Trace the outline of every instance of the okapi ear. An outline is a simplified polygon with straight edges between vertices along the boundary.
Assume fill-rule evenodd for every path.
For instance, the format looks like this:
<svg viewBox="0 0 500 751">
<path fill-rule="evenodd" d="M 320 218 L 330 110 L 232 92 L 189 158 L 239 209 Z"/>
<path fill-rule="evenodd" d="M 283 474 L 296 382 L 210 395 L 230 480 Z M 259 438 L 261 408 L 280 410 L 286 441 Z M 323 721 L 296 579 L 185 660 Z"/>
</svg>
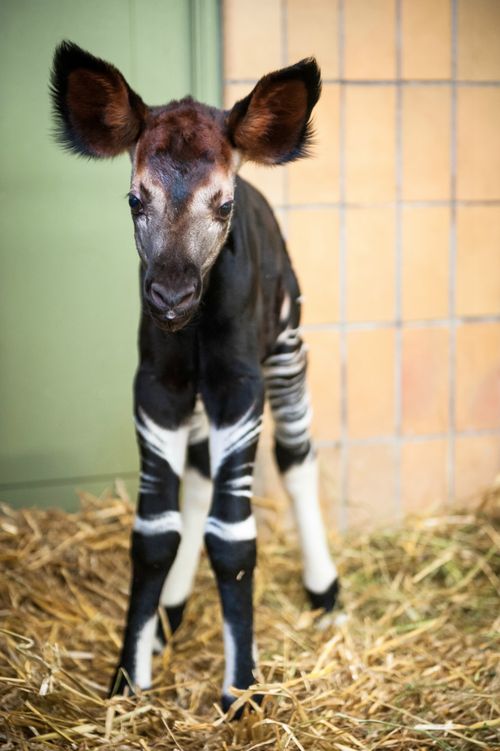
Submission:
<svg viewBox="0 0 500 751">
<path fill-rule="evenodd" d="M 98 158 L 113 157 L 129 149 L 137 140 L 143 126 L 147 109 L 139 96 L 133 92 L 120 72 L 112 65 L 86 52 L 75 44 L 64 40 L 57 48 L 54 55 L 50 89 L 56 126 L 56 138 L 63 147 L 80 155 Z"/>
<path fill-rule="evenodd" d="M 286 163 L 309 155 L 308 149 L 313 135 L 310 120 L 312 110 L 319 98 L 321 91 L 321 83 L 320 70 L 314 58 L 309 58 L 301 61 L 294 65 L 269 74 L 261 78 L 249 95 L 235 104 L 229 113 L 227 119 L 228 135 L 233 145 L 239 150 L 244 158 L 269 165 Z"/>
</svg>

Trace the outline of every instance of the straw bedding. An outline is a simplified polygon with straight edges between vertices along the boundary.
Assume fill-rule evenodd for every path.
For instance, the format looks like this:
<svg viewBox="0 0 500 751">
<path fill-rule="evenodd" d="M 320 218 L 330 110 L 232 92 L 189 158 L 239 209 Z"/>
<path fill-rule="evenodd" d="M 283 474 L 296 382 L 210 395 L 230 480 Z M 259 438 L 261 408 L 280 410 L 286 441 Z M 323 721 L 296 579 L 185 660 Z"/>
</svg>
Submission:
<svg viewBox="0 0 500 751">
<path fill-rule="evenodd" d="M 181 749 L 185 751 L 284 749 L 351 751 L 361 749 L 500 749 L 500 671 L 499 667 L 500 593 L 500 533 L 495 514 L 500 494 L 493 490 L 477 511 L 410 521 L 402 529 L 331 540 L 343 581 L 343 606 L 334 617 L 308 612 L 301 588 L 299 554 L 287 535 L 277 530 L 271 541 L 260 545 L 255 591 L 257 636 L 259 645 L 259 692 L 266 695 L 264 705 L 237 722 L 229 722 L 216 705 L 223 672 L 223 655 L 218 604 L 212 575 L 205 559 L 184 622 L 173 643 L 155 664 L 153 689 L 133 698 L 106 699 L 106 691 L 119 649 L 128 589 L 128 539 L 133 507 L 123 495 L 102 500 L 83 496 L 81 512 L 0 509 L 0 749 Z"/>
</svg>

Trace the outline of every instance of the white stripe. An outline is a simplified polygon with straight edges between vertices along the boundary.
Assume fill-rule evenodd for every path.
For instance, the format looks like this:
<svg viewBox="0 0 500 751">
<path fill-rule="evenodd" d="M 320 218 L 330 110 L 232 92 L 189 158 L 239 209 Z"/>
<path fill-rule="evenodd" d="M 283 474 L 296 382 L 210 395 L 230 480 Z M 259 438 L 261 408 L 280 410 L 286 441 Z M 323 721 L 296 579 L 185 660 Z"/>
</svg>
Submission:
<svg viewBox="0 0 500 751">
<path fill-rule="evenodd" d="M 253 476 L 251 475 L 247 475 L 233 479 L 229 479 L 224 482 L 224 486 L 227 486 L 233 489 L 241 488 L 246 486 L 250 487 L 252 486 Z"/>
<path fill-rule="evenodd" d="M 303 358 L 299 357 L 303 352 L 303 348 L 289 352 L 277 353 L 268 357 L 265 361 L 264 365 L 266 369 L 271 369 L 272 371 L 274 365 L 278 366 L 284 363 L 294 364 Z"/>
<path fill-rule="evenodd" d="M 173 531 L 181 533 L 182 527 L 181 514 L 177 511 L 167 511 L 160 514 L 144 518 L 137 515 L 134 524 L 134 530 L 145 535 L 155 535 Z"/>
<path fill-rule="evenodd" d="M 255 519 L 253 515 L 251 515 L 241 522 L 224 522 L 213 517 L 208 517 L 205 527 L 205 534 L 210 533 L 227 542 L 235 542 L 255 539 L 257 534 Z"/>
<path fill-rule="evenodd" d="M 248 498 L 251 499 L 253 495 L 251 490 L 235 490 L 227 489 L 221 486 L 220 491 L 222 493 L 230 494 L 236 497 Z"/>
<path fill-rule="evenodd" d="M 143 626 L 137 638 L 135 652 L 135 675 L 132 677 L 133 683 L 137 684 L 141 689 L 148 689 L 151 685 L 151 668 L 153 643 L 156 631 L 157 615 L 155 614 Z"/>
<path fill-rule="evenodd" d="M 277 343 L 287 343 L 294 342 L 299 339 L 299 329 L 297 328 L 291 329 L 293 328 L 286 328 L 279 334 L 276 340 Z"/>
<path fill-rule="evenodd" d="M 219 469 L 227 458 L 232 454 L 250 446 L 257 438 L 261 430 L 262 416 L 251 416 L 254 408 L 253 405 L 235 424 L 221 428 L 211 427 L 210 436 L 210 446 L 211 474 L 214 479 Z"/>
<path fill-rule="evenodd" d="M 291 307 L 291 303 L 290 296 L 285 292 L 283 299 L 280 311 L 280 322 L 284 322 L 288 319 L 290 312 Z"/>
<path fill-rule="evenodd" d="M 225 480 L 219 487 L 220 492 L 229 494 L 238 497 L 252 498 L 252 493 L 253 475 L 246 475 L 241 477 L 232 479 Z"/>
<path fill-rule="evenodd" d="M 155 483 L 159 481 L 159 477 L 143 472 L 142 471 L 140 476 L 141 480 L 145 480 L 150 482 Z"/>
<path fill-rule="evenodd" d="M 182 475 L 184 467 L 189 426 L 184 425 L 175 430 L 171 430 L 162 427 L 157 424 L 140 408 L 138 410 L 138 416 L 135 421 L 138 432 L 152 452 L 167 462 L 178 477 Z"/>
</svg>

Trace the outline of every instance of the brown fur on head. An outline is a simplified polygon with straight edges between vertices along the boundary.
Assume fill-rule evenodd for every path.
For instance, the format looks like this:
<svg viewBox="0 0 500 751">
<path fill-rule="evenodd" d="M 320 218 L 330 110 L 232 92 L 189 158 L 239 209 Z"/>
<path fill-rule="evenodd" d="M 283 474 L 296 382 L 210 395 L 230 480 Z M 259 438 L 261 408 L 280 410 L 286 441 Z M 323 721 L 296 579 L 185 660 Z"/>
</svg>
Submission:
<svg viewBox="0 0 500 751">
<path fill-rule="evenodd" d="M 189 320 L 199 302 L 204 278 L 214 262 L 227 237 L 233 205 L 235 174 L 242 161 L 250 160 L 266 164 L 280 164 L 306 156 L 311 136 L 310 115 L 320 95 L 320 73 L 315 61 L 310 59 L 263 77 L 250 94 L 227 112 L 201 104 L 188 97 L 161 107 L 147 107 L 114 66 L 91 55 L 70 42 L 63 42 L 55 52 L 51 81 L 51 90 L 59 142 L 69 150 L 88 157 L 107 158 L 129 151 L 132 161 L 132 175 L 129 201 L 134 221 L 136 245 L 144 266 L 144 296 L 158 324 L 169 329 L 178 328 Z"/>
</svg>

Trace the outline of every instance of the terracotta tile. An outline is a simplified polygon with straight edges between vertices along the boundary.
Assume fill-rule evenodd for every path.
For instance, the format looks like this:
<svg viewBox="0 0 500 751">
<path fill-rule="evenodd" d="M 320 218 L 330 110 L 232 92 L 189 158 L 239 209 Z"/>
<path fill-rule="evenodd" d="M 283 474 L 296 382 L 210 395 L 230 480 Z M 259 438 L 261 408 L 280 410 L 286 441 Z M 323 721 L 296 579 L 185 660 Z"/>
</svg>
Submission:
<svg viewBox="0 0 500 751">
<path fill-rule="evenodd" d="M 393 446 L 384 444 L 350 446 L 348 458 L 347 517 L 348 527 L 366 530 L 389 524 L 395 524 L 397 517 L 396 492 L 396 458 Z"/>
<path fill-rule="evenodd" d="M 346 79 L 389 79 L 395 77 L 395 4 L 390 0 L 349 0 L 344 5 L 344 24 L 345 46 L 344 74 Z"/>
<path fill-rule="evenodd" d="M 238 101 L 242 99 L 249 94 L 253 87 L 252 83 L 229 83 L 225 82 L 223 89 L 223 105 L 225 109 L 229 109 Z"/>
<path fill-rule="evenodd" d="M 441 87 L 414 87 L 403 89 L 403 199 L 408 200 L 447 200 L 450 195 L 450 110 L 451 104 L 450 89 Z"/>
<path fill-rule="evenodd" d="M 290 64 L 306 57 L 315 56 L 321 68 L 323 78 L 338 78 L 338 17 L 337 4 L 327 0 L 309 0 L 305 4 L 304 0 L 287 0 L 287 34 L 288 60 Z"/>
<path fill-rule="evenodd" d="M 459 199 L 480 200 L 500 200 L 500 140 L 498 136 L 498 124 L 500 120 L 500 88 L 459 88 L 458 93 L 457 122 L 457 195 Z"/>
<path fill-rule="evenodd" d="M 261 76 L 282 66 L 281 37 L 281 0 L 254 0 L 250 3 L 245 0 L 224 0 L 223 9 L 224 79 L 257 79 Z"/>
<path fill-rule="evenodd" d="M 448 329 L 441 328 L 403 329 L 402 344 L 402 421 L 403 433 L 417 435 L 444 432 L 448 429 L 449 399 L 449 334 Z"/>
<path fill-rule="evenodd" d="M 371 436 L 392 434 L 395 426 L 394 407 L 395 396 L 394 392 L 395 350 L 394 329 L 382 329 L 370 331 L 349 331 L 347 337 L 347 414 L 348 430 L 350 438 L 363 438 Z"/>
<path fill-rule="evenodd" d="M 392 88 L 355 86 L 346 88 L 346 193 L 348 202 L 391 201 L 395 199 L 395 93 Z"/>
<path fill-rule="evenodd" d="M 480 80 L 500 80 L 500 47 L 499 40 L 500 18 L 500 5 L 497 0 L 458 0 L 458 41 L 457 48 L 458 52 L 457 71 L 459 79 Z"/>
<path fill-rule="evenodd" d="M 500 313 L 500 208 L 495 206 L 481 207 L 482 206 L 459 207 L 457 211 L 457 276 L 456 307 L 458 315 L 486 315 Z"/>
<path fill-rule="evenodd" d="M 413 320 L 445 317 L 448 313 L 448 290 L 449 222 L 450 210 L 445 207 L 412 207 L 403 209 L 402 216 L 402 314 L 404 320 Z"/>
<path fill-rule="evenodd" d="M 338 271 L 338 212 L 334 209 L 294 209 L 289 211 L 288 229 L 289 233 L 289 245 L 293 264 L 298 276 L 304 300 L 302 321 L 306 324 L 315 323 L 329 323 L 337 321 L 339 312 L 338 293 L 339 282 Z"/>
<path fill-rule="evenodd" d="M 447 0 L 402 0 L 401 14 L 402 26 L 402 77 L 406 79 L 449 79 L 451 74 L 451 3 Z"/>
<path fill-rule="evenodd" d="M 491 486 L 500 473 L 500 435 L 487 435 L 485 436 L 457 436 L 455 447 L 455 492 L 457 500 L 461 501 L 468 500 L 472 502 L 480 500 L 481 494 Z"/>
<path fill-rule="evenodd" d="M 314 111 L 313 120 L 315 131 L 315 135 L 310 158 L 302 159 L 288 166 L 289 176 L 289 201 L 293 204 L 335 202 L 339 200 L 339 86 L 331 84 L 324 84 L 321 97 L 317 106 Z"/>
<path fill-rule="evenodd" d="M 377 321 L 394 319 L 395 311 L 395 282 L 394 213 L 393 209 L 371 208 L 369 209 L 348 209 L 346 213 L 346 312 L 348 321 Z"/>
<path fill-rule="evenodd" d="M 401 487 L 403 512 L 418 515 L 428 513 L 446 504 L 448 491 L 447 466 L 447 442 L 444 438 L 438 440 L 404 443 L 402 447 L 401 460 Z"/>
<path fill-rule="evenodd" d="M 500 323 L 475 323 L 459 326 L 457 330 L 456 359 L 456 430 L 499 428 L 500 424 Z"/>
<path fill-rule="evenodd" d="M 309 350 L 308 382 L 311 395 L 313 413 L 312 432 L 315 440 L 337 440 L 340 433 L 340 366 L 339 337 L 338 332 L 329 330 L 305 331 L 304 338 Z"/>
<path fill-rule="evenodd" d="M 247 162 L 242 167 L 239 174 L 257 188 L 267 199 L 273 207 L 282 206 L 285 204 L 286 181 L 286 170 L 282 167 L 267 167 Z"/>
</svg>

